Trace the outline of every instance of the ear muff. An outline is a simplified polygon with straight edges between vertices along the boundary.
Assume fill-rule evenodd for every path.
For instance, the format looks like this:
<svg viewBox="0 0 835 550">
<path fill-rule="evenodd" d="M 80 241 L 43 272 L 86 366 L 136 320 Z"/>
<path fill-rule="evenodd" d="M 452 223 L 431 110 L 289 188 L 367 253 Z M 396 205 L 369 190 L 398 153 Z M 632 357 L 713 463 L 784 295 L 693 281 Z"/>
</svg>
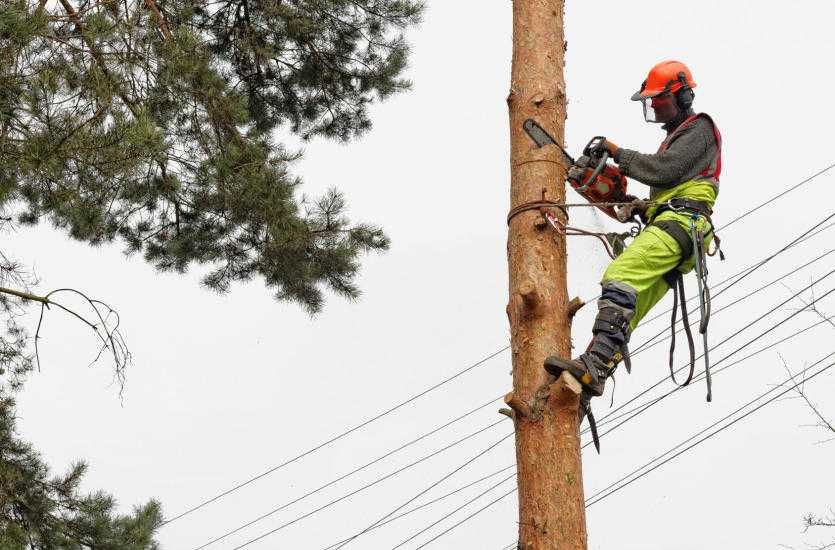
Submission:
<svg viewBox="0 0 835 550">
<path fill-rule="evenodd" d="M 681 110 L 685 111 L 689 110 L 692 106 L 695 95 L 691 88 L 681 88 L 676 94 L 676 98 L 678 105 Z"/>
<path fill-rule="evenodd" d="M 676 98 L 679 108 L 685 111 L 691 108 L 692 106 L 695 95 L 688 81 L 684 72 L 678 72 L 678 79 L 681 84 L 680 88 L 676 93 Z"/>
</svg>

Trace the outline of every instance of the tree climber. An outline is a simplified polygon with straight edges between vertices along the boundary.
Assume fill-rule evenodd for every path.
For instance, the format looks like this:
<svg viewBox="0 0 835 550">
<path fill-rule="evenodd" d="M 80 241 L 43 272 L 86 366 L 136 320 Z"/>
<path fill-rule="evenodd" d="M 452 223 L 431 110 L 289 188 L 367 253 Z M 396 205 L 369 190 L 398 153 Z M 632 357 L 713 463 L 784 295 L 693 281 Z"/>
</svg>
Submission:
<svg viewBox="0 0 835 550">
<path fill-rule="evenodd" d="M 601 279 L 602 293 L 598 303 L 599 310 L 592 329 L 593 337 L 586 351 L 575 359 L 547 357 L 544 367 L 554 377 L 567 370 L 583 384 L 584 392 L 581 415 L 589 412 L 589 400 L 594 396 L 602 396 L 607 378 L 612 376 L 619 362 L 628 359 L 627 345 L 631 333 L 646 314 L 679 281 L 681 276 L 694 268 L 692 221 L 702 237 L 705 250 L 713 239 L 713 227 L 710 217 L 718 192 L 721 167 L 721 136 L 712 119 L 707 114 L 695 114 L 692 107 L 696 85 L 688 68 L 678 61 L 664 61 L 653 67 L 639 90 L 630 99 L 642 102 L 645 121 L 662 124 L 667 135 L 656 154 L 646 154 L 620 147 L 607 140 L 604 145 L 624 175 L 650 187 L 650 203 L 641 213 L 647 226 L 609 266 Z M 569 178 L 582 178 L 590 160 L 582 156 L 569 171 Z"/>
</svg>

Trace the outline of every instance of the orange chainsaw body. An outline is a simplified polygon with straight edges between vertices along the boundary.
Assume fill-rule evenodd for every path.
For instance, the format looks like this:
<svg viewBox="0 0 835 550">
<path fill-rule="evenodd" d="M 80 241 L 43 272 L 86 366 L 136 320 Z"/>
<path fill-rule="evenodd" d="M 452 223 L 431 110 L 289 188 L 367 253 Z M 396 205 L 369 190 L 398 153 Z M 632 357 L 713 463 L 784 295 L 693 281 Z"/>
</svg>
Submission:
<svg viewBox="0 0 835 550">
<path fill-rule="evenodd" d="M 627 181 L 616 166 L 608 164 L 589 187 L 588 182 L 594 172 L 593 168 L 586 169 L 582 182 L 573 179 L 569 180 L 570 185 L 582 196 L 591 203 L 624 202 L 627 195 Z M 597 207 L 612 218 L 617 219 L 617 215 L 613 206 L 605 205 L 598 205 Z"/>
</svg>

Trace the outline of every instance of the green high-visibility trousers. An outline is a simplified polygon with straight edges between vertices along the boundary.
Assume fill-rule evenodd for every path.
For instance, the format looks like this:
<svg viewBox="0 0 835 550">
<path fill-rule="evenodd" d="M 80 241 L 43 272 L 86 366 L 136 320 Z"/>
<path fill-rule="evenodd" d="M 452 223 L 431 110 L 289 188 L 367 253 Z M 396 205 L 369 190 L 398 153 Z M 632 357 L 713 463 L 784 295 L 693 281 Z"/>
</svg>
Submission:
<svg viewBox="0 0 835 550">
<path fill-rule="evenodd" d="M 648 226 L 634 240 L 609 266 L 603 276 L 601 284 L 616 282 L 626 285 L 634 290 L 637 296 L 635 312 L 630 322 L 630 329 L 634 330 L 643 318 L 663 297 L 670 289 L 663 276 L 677 266 L 681 260 L 681 249 L 673 237 L 658 227 Z M 690 234 L 691 214 L 666 211 L 657 216 L 653 221 L 666 220 L 675 220 Z M 678 267 L 683 274 L 691 271 L 695 265 L 695 257 L 690 257 Z M 695 221 L 697 229 L 706 234 L 711 228 L 707 220 L 700 216 Z M 709 247 L 714 235 L 710 232 L 705 238 L 705 248 Z"/>
</svg>

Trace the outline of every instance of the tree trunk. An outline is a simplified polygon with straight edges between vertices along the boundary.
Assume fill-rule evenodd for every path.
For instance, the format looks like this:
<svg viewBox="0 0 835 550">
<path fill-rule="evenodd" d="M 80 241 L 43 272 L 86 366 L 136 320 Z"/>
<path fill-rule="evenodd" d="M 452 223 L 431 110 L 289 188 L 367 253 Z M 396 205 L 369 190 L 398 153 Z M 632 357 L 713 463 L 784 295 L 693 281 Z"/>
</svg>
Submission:
<svg viewBox="0 0 835 550">
<path fill-rule="evenodd" d="M 543 359 L 552 354 L 567 356 L 571 353 L 566 273 L 566 237 L 552 229 L 537 210 L 527 210 L 516 215 L 510 222 L 508 240 L 509 283 L 510 297 L 507 312 L 510 320 L 513 355 L 513 392 L 505 399 L 514 411 L 519 493 L 519 548 L 523 550 L 578 550 L 586 548 L 585 514 L 577 414 L 580 390 L 579 383 L 566 373 L 555 383 L 543 369 Z M 513 57 L 511 87 L 508 99 L 511 133 L 511 207 L 516 207 L 528 202 L 546 200 L 561 203 L 565 200 L 565 165 L 559 150 L 554 145 L 538 148 L 523 130 L 524 120 L 534 118 L 558 141 L 563 142 L 566 113 L 564 66 L 563 0 L 513 0 Z M 554 215 L 565 217 L 558 209 Z"/>
</svg>

